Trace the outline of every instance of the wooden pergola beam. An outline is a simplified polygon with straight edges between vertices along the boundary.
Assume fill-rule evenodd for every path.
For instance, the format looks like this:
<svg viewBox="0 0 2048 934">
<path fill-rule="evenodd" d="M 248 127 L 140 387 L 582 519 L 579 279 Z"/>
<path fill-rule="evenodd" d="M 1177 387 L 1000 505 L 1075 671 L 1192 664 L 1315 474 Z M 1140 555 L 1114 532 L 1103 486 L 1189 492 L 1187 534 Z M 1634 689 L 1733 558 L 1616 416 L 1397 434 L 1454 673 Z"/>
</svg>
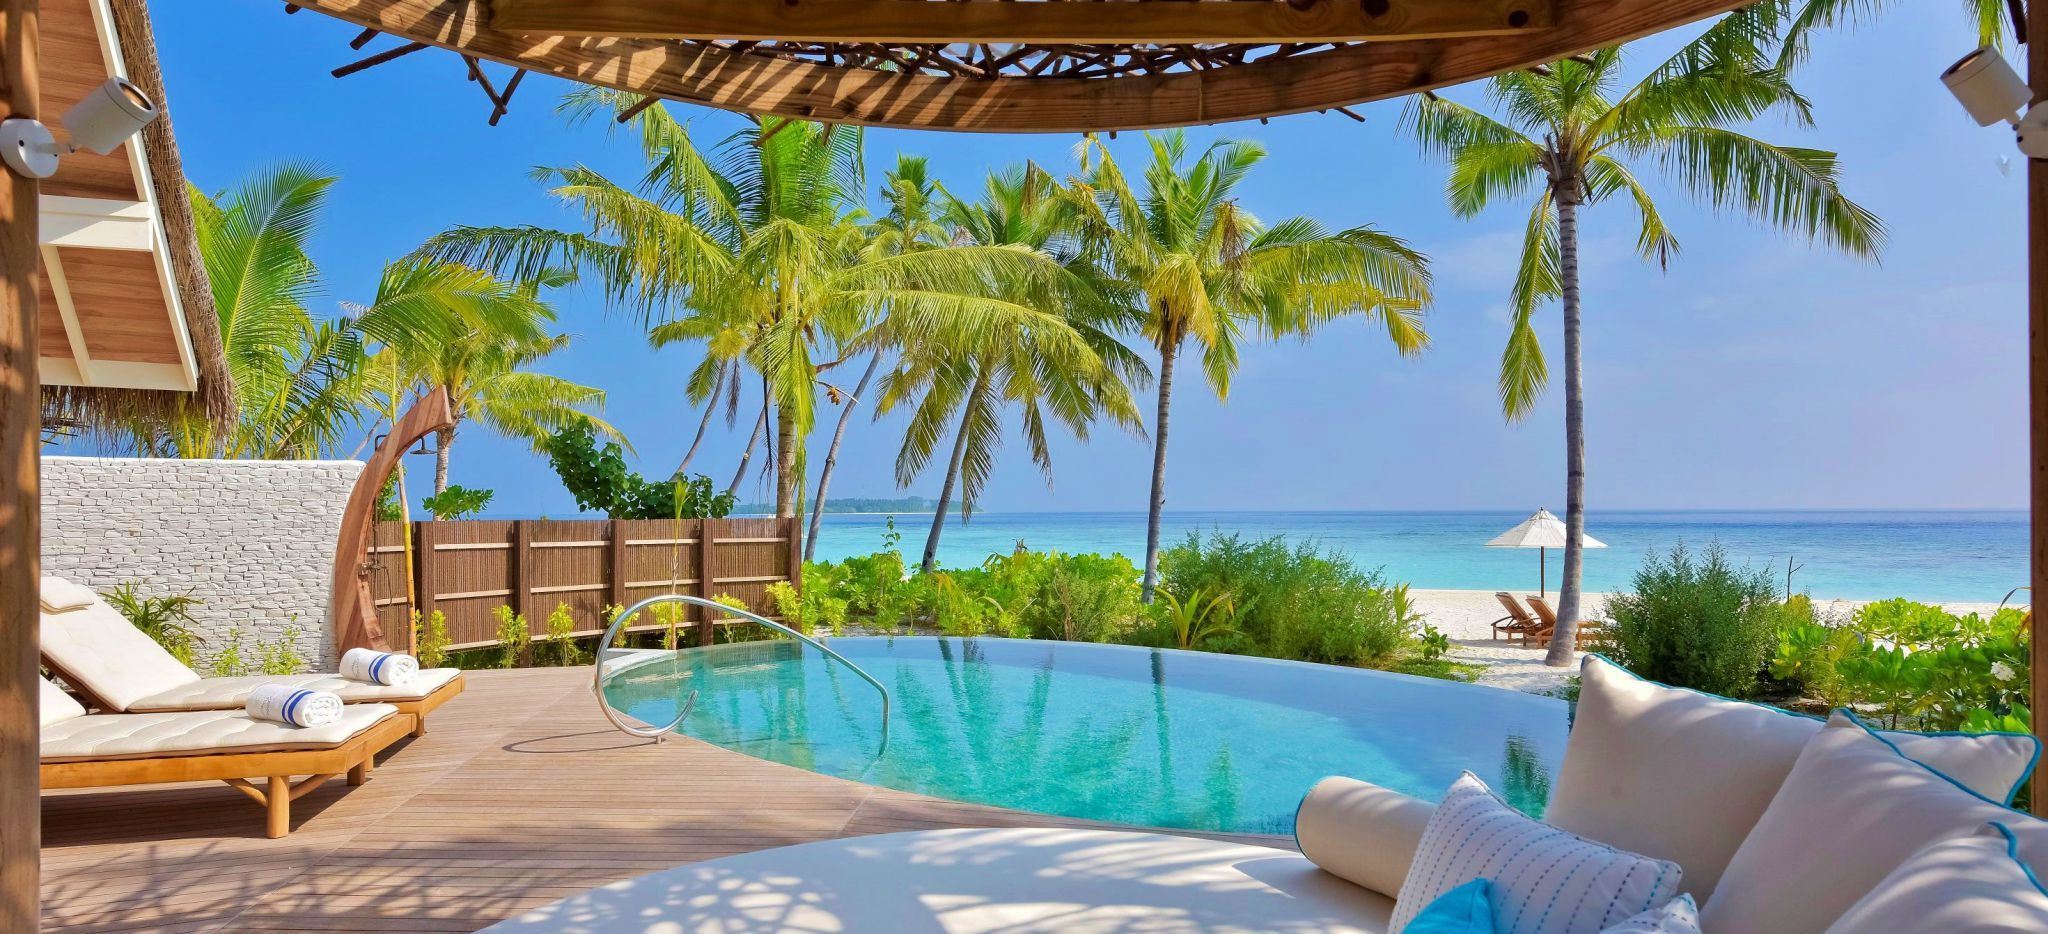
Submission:
<svg viewBox="0 0 2048 934">
<path fill-rule="evenodd" d="M 1551 0 L 1556 27 L 1503 35 L 1424 41 L 1372 42 L 1215 68 L 1132 75 L 1109 79 L 1002 76 L 964 78 L 771 58 L 725 47 L 659 39 L 521 35 L 492 28 L 486 0 L 300 0 L 299 6 L 380 32 L 571 80 L 726 110 L 861 125 L 991 132 L 1080 132 L 1208 124 L 1298 113 L 1389 98 L 1511 71 L 1626 41 L 1743 6 L 1746 0 Z M 1197 4 L 1149 3 L 1147 9 Z M 1116 4 L 1085 3 L 1092 10 Z"/>
<path fill-rule="evenodd" d="M 39 256 L 39 184 L 34 180 L 0 167 L 0 930 L 34 932 L 39 924 L 40 792 L 38 783 L 39 731 L 40 409 L 37 268 Z M 0 0 L 0 116 L 38 117 L 40 98 L 38 40 L 39 0 Z"/>
<path fill-rule="evenodd" d="M 1147 44 L 1333 42 L 1501 35 L 1550 27 L 1554 21 L 1553 0 L 1190 0 L 1186 2 L 1009 2 L 1002 0 L 667 0 L 491 0 L 491 28 L 506 32 L 545 35 L 909 44 L 928 43 Z"/>
</svg>

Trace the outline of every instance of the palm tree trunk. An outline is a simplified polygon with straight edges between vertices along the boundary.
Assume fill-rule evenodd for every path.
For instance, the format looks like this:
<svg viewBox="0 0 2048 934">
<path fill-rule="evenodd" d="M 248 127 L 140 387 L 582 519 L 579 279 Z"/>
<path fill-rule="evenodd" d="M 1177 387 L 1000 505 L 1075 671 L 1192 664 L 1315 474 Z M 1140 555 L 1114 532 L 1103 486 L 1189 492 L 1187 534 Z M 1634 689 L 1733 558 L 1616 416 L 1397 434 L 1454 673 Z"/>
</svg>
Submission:
<svg viewBox="0 0 2048 934">
<path fill-rule="evenodd" d="M 979 377 L 963 406 L 961 420 L 936 508 L 933 522 L 924 550 L 920 567 L 921 572 L 930 573 L 936 569 L 936 553 L 955 487 L 963 462 L 968 439 L 968 427 L 976 412 L 985 384 Z"/>
<path fill-rule="evenodd" d="M 1147 540 L 1141 596 L 1141 601 L 1148 604 L 1153 601 L 1156 592 L 1162 516 L 1165 499 L 1164 487 L 1170 404 L 1175 365 L 1180 348 L 1178 338 L 1161 344 L 1161 362 L 1158 380 L 1158 399 L 1154 432 L 1155 441 L 1147 531 Z"/>
<path fill-rule="evenodd" d="M 707 400 L 703 417 L 693 439 L 692 443 L 681 460 L 673 476 L 683 476 L 689 464 L 693 459 L 706 435 L 708 427 L 712 421 L 717 408 L 717 398 Z"/>
<path fill-rule="evenodd" d="M 1584 414 L 1577 215 L 1579 186 L 1573 183 L 1557 197 L 1563 325 L 1566 456 L 1566 539 L 1557 612 L 1558 619 L 1545 661 L 1551 667 L 1571 666 L 1576 648 L 1576 632 L 1581 616 L 1581 597 L 1586 475 L 1584 436 Z"/>
<path fill-rule="evenodd" d="M 812 508 L 808 536 L 804 548 L 804 560 L 809 561 L 813 559 L 831 475 L 835 466 L 837 454 L 853 413 L 877 369 L 880 361 L 880 353 L 871 354 L 869 363 L 852 393 L 847 400 L 837 424 L 825 458 Z"/>
<path fill-rule="evenodd" d="M 765 430 L 769 412 L 769 400 L 764 396 L 763 406 L 753 428 L 733 479 L 725 492 L 729 494 L 736 494 L 745 476 L 747 468 L 756 447 L 759 443 Z"/>
<path fill-rule="evenodd" d="M 434 492 L 438 494 L 445 491 L 449 484 L 449 474 L 452 445 L 456 436 L 458 421 L 445 428 L 437 430 L 437 442 Z"/>
<path fill-rule="evenodd" d="M 795 415 L 786 404 L 777 408 L 776 475 L 776 514 L 778 518 L 794 518 L 799 480 L 796 475 L 797 463 L 797 435 Z"/>
</svg>

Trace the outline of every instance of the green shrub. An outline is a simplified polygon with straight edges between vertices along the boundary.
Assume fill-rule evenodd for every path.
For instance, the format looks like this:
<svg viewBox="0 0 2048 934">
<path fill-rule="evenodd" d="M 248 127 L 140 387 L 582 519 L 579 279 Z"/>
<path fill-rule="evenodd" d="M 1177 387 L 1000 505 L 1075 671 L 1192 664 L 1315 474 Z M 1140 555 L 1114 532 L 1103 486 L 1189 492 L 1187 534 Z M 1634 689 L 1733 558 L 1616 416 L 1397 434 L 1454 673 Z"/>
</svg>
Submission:
<svg viewBox="0 0 2048 934">
<path fill-rule="evenodd" d="M 281 630 L 277 639 L 270 641 L 259 640 L 257 645 L 258 667 L 263 675 L 290 675 L 300 673 L 306 669 L 307 662 L 303 654 L 299 651 L 298 640 L 301 631 L 295 619 Z"/>
<path fill-rule="evenodd" d="M 212 677 L 240 677 L 250 673 L 250 667 L 244 657 L 242 646 L 243 631 L 239 625 L 233 625 L 221 636 L 225 645 L 207 661 L 208 674 Z"/>
<path fill-rule="evenodd" d="M 1817 698 L 1830 708 L 1844 705 L 1853 700 L 1840 665 L 1863 647 L 1862 639 L 1852 629 L 1815 622 L 1800 622 L 1795 616 L 1789 624 L 1780 626 L 1770 668 L 1772 676 L 1793 684 L 1809 696 Z"/>
<path fill-rule="evenodd" d="M 188 594 L 147 597 L 139 595 L 137 583 L 123 583 L 101 595 L 109 604 L 173 656 L 189 667 L 194 665 L 198 645 L 202 642 L 192 629 L 198 624 L 191 612 L 203 602 Z"/>
<path fill-rule="evenodd" d="M 823 627 L 835 636 L 842 633 L 847 618 L 848 601 L 833 594 L 835 589 L 822 580 L 815 579 L 807 567 L 805 574 L 805 584 L 800 591 L 785 581 L 774 582 L 766 587 L 766 595 L 778 614 L 793 628 L 808 635 L 814 634 L 818 628 Z"/>
<path fill-rule="evenodd" d="M 612 441 L 598 447 L 592 426 L 585 420 L 560 429 L 540 444 L 566 490 L 574 497 L 580 510 L 602 512 L 614 519 L 723 518 L 731 512 L 737 500 L 732 494 L 714 492 L 712 480 L 701 475 L 693 478 L 678 477 L 659 481 L 650 480 L 627 467 L 621 445 Z"/>
<path fill-rule="evenodd" d="M 498 654 L 496 658 L 496 668 L 514 668 L 519 666 L 530 646 L 530 628 L 524 616 L 516 612 L 508 605 L 502 605 L 494 609 L 493 616 L 497 620 L 496 637 Z"/>
<path fill-rule="evenodd" d="M 1424 661 L 1435 661 L 1444 657 L 1449 652 L 1451 643 L 1449 637 L 1432 625 L 1424 623 L 1418 643 L 1418 653 Z"/>
<path fill-rule="evenodd" d="M 480 512 L 488 506 L 494 496 L 493 491 L 453 485 L 433 495 L 424 498 L 420 504 L 437 520 L 446 521 L 458 520 Z"/>
<path fill-rule="evenodd" d="M 1779 609 L 1769 572 L 1734 567 L 1719 544 L 1712 544 L 1697 557 L 1681 544 L 1664 557 L 1652 553 L 1635 575 L 1633 592 L 1615 595 L 1607 602 L 1607 613 L 1613 622 L 1612 650 L 1616 661 L 1645 678 L 1728 696 L 1749 696 L 1756 691 L 1759 675 L 1775 646 Z"/>
<path fill-rule="evenodd" d="M 420 613 L 416 610 L 411 614 L 418 660 L 422 668 L 441 668 L 448 657 L 447 647 L 451 642 L 444 613 L 436 608 L 426 619 L 423 627 Z"/>
<path fill-rule="evenodd" d="M 1161 553 L 1164 590 L 1183 602 L 1199 592 L 1232 594 L 1237 602 L 1236 634 L 1213 640 L 1216 650 L 1339 664 L 1353 664 L 1390 658 L 1413 641 L 1420 620 L 1407 600 L 1405 589 L 1388 586 L 1378 572 L 1359 569 L 1342 553 L 1320 551 L 1310 542 L 1291 546 L 1280 536 L 1251 542 L 1233 533 L 1212 532 L 1208 535 L 1192 534 L 1181 544 Z"/>
<path fill-rule="evenodd" d="M 546 619 L 546 640 L 551 662 L 561 666 L 572 666 L 582 663 L 582 654 L 576 643 L 575 636 L 576 622 L 571 609 L 566 603 L 559 603 Z"/>
<path fill-rule="evenodd" d="M 1155 615 L 1165 627 L 1168 645 L 1182 649 L 1199 649 L 1219 639 L 1240 634 L 1235 622 L 1239 611 L 1234 597 L 1229 594 L 1212 594 L 1204 590 L 1197 590 L 1184 600 L 1170 591 L 1161 592 L 1155 604 Z"/>
</svg>

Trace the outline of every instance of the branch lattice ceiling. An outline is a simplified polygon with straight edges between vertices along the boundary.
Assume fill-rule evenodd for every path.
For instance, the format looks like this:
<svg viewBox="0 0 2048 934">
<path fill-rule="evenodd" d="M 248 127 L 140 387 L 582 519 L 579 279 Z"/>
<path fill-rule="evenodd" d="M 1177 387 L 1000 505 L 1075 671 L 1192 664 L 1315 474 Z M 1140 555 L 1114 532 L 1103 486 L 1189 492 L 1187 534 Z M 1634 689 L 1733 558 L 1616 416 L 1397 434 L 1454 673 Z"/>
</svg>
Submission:
<svg viewBox="0 0 2048 934">
<path fill-rule="evenodd" d="M 286 10 L 308 9 L 365 27 L 351 45 L 361 51 L 381 33 L 401 42 L 335 70 L 339 77 L 430 47 L 461 52 L 490 102 L 494 124 L 528 70 L 667 99 L 738 111 L 869 125 L 1003 132 L 1072 132 L 1213 123 L 1333 109 L 1358 117 L 1347 106 L 1466 81 L 1567 56 L 1724 12 L 1744 0 L 295 0 Z M 514 66 L 502 90 L 479 66 L 487 60 Z"/>
</svg>

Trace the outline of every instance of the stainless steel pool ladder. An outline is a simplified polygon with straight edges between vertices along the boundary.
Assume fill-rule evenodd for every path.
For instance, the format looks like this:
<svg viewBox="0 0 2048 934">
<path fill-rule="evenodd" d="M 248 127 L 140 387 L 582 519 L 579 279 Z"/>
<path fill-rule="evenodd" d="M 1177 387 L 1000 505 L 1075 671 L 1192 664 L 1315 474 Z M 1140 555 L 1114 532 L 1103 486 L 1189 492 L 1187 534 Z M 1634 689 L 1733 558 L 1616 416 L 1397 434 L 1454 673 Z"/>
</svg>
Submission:
<svg viewBox="0 0 2048 934">
<path fill-rule="evenodd" d="M 691 712 L 699 694 L 698 689 L 692 689 L 674 720 L 664 726 L 635 725 L 622 719 L 605 698 L 604 689 L 606 655 L 615 636 L 630 619 L 649 607 L 663 603 L 677 603 L 704 607 L 744 619 L 780 632 L 798 640 L 848 668 L 876 689 L 881 695 L 883 736 L 886 743 L 891 704 L 890 694 L 882 683 L 856 664 L 821 642 L 782 624 L 744 610 L 699 597 L 684 595 L 659 595 L 636 603 L 617 616 L 602 637 L 597 648 L 593 686 L 601 711 L 616 728 L 631 735 L 654 738 L 658 742 L 679 728 Z"/>
</svg>

